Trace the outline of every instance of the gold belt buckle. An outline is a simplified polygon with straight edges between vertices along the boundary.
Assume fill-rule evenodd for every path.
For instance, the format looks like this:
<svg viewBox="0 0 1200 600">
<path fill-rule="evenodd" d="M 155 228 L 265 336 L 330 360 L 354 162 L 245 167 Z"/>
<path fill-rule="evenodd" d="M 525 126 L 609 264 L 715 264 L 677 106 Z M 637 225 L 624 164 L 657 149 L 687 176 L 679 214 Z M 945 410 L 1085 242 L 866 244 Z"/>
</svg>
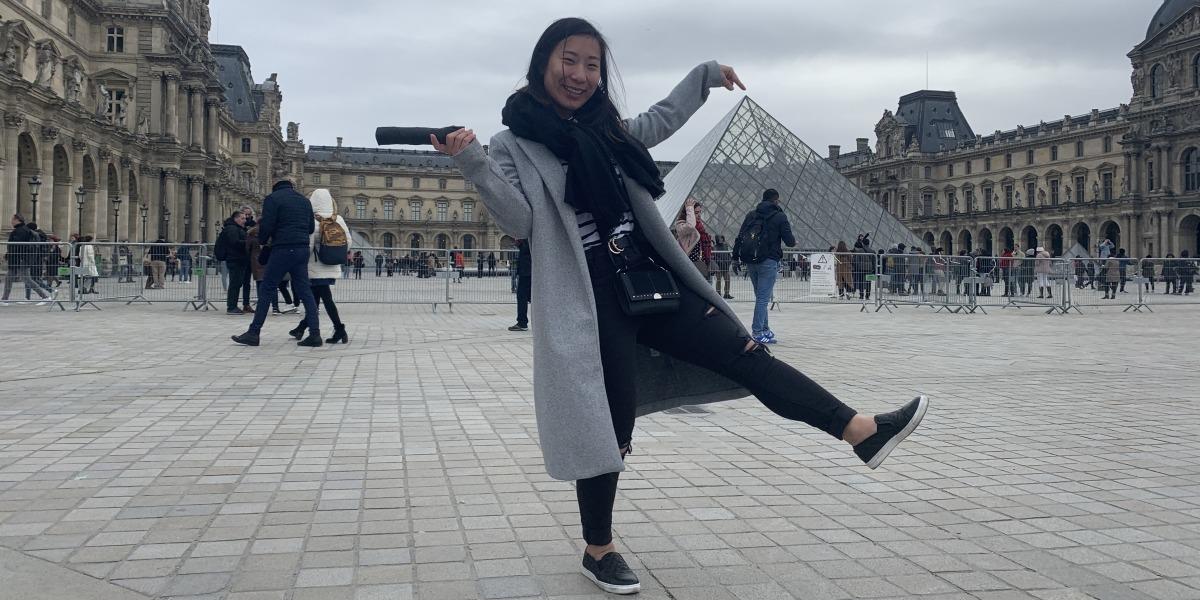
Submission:
<svg viewBox="0 0 1200 600">
<path fill-rule="evenodd" d="M 608 240 L 608 248 L 611 253 L 615 254 L 619 254 L 623 253 L 624 249 L 619 246 L 616 242 L 617 238 L 613 237 Z"/>
</svg>

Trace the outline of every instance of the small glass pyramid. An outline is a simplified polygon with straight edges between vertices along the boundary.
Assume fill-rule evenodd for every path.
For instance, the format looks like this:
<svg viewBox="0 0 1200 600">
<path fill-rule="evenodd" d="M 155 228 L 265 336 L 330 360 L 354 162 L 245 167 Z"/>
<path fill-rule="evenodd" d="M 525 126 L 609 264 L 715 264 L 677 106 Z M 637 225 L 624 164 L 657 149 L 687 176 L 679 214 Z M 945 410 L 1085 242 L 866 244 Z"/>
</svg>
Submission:
<svg viewBox="0 0 1200 600">
<path fill-rule="evenodd" d="M 664 179 L 667 192 L 656 202 L 662 217 L 670 226 L 689 195 L 703 205 L 703 219 L 710 236 L 724 235 L 731 246 L 747 213 L 757 206 L 765 189 L 774 187 L 781 195 L 781 205 L 788 217 L 797 242 L 797 250 L 822 252 L 844 240 L 850 248 L 860 233 L 871 233 L 872 249 L 887 249 L 899 243 L 924 248 L 922 241 L 896 218 L 874 202 L 800 139 L 748 97 L 744 97 L 682 160 Z"/>
</svg>

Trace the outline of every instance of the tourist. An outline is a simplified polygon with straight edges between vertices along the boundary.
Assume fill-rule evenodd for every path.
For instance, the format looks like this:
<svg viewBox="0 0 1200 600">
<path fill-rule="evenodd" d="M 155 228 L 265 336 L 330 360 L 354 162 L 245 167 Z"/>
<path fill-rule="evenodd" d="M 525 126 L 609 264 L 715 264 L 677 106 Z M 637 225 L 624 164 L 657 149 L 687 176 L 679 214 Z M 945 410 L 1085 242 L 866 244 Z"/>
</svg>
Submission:
<svg viewBox="0 0 1200 600">
<path fill-rule="evenodd" d="M 727 305 L 695 269 L 664 223 L 656 217 L 642 222 L 630 214 L 656 214 L 653 199 L 663 193 L 661 178 L 647 149 L 670 137 L 704 102 L 710 88 L 741 86 L 734 69 L 711 62 L 695 67 L 663 103 L 625 123 L 608 94 L 609 68 L 603 37 L 586 21 L 571 18 L 554 21 L 538 40 L 526 75 L 527 84 L 510 97 L 502 114 L 507 130 L 494 137 L 486 153 L 469 128 L 449 134 L 444 143 L 431 136 L 435 148 L 454 157 L 456 165 L 476 187 L 489 212 L 507 233 L 528 240 L 539 269 L 533 304 L 539 326 L 534 332 L 534 384 L 539 440 L 550 476 L 574 481 L 586 546 L 583 559 L 585 574 L 606 592 L 637 593 L 641 583 L 612 545 L 612 519 L 619 474 L 630 450 L 638 404 L 658 410 L 696 400 L 679 398 L 679 391 L 657 386 L 639 402 L 637 380 L 688 382 L 691 393 L 710 399 L 744 397 L 748 391 L 780 415 L 805 422 L 853 444 L 858 455 L 874 468 L 920 421 L 928 402 L 923 395 L 896 412 L 873 419 L 856 413 L 798 371 L 772 357 L 762 344 L 751 339 Z M 646 256 L 671 273 L 679 286 L 681 306 L 673 312 L 636 317 L 623 312 L 616 281 L 620 258 L 614 250 Z M 763 212 L 776 244 L 785 219 L 778 218 L 777 193 L 766 192 Z M 767 295 L 781 256 L 777 253 L 750 267 L 762 273 L 757 286 Z M 746 388 L 732 390 L 710 378 L 716 373 Z M 590 220 L 598 225 L 585 240 L 576 223 Z M 661 357 L 639 352 L 639 341 L 660 351 Z"/>
<path fill-rule="evenodd" d="M 465 258 L 463 252 L 458 250 L 456 250 L 452 253 L 454 269 L 456 272 L 456 282 L 461 284 L 465 269 Z"/>
<path fill-rule="evenodd" d="M 1032 292 L 1033 283 L 1035 274 L 1036 252 L 1036 248 L 1028 248 L 1025 252 L 1025 256 L 1020 262 L 1018 266 L 1018 284 L 1021 297 L 1029 297 Z"/>
<path fill-rule="evenodd" d="M 259 240 L 259 229 L 257 225 L 246 231 L 246 241 L 248 253 L 248 265 L 252 275 L 252 279 L 256 285 L 259 302 L 263 302 L 265 298 L 261 291 L 261 282 L 265 273 L 265 261 L 259 260 L 264 249 Z M 294 303 L 288 288 L 288 275 L 285 275 L 285 279 L 280 282 L 277 295 L 269 299 L 274 315 L 290 314 L 298 311 L 298 302 Z M 282 296 L 288 308 L 280 310 L 278 296 Z M 269 247 L 264 250 L 269 253 Z"/>
<path fill-rule="evenodd" d="M 384 255 L 377 252 L 374 259 L 375 265 L 375 273 L 376 277 L 381 277 L 382 275 L 385 259 Z"/>
<path fill-rule="evenodd" d="M 482 252 L 476 252 L 476 262 L 477 278 L 482 279 L 484 274 L 485 260 L 484 256 Z"/>
<path fill-rule="evenodd" d="M 1167 253 L 1165 257 L 1161 271 L 1161 278 L 1164 283 L 1164 294 L 1172 294 L 1175 288 L 1177 281 L 1177 262 L 1173 253 Z"/>
<path fill-rule="evenodd" d="M 853 279 L 853 258 L 847 245 L 844 241 L 840 240 L 835 249 L 836 253 L 834 257 L 835 265 L 835 280 L 839 299 L 852 298 L 855 289 L 855 285 Z"/>
<path fill-rule="evenodd" d="M 179 282 L 187 282 L 191 280 L 190 274 L 192 262 L 191 248 L 187 244 L 179 246 L 176 250 L 176 255 L 179 262 Z"/>
<path fill-rule="evenodd" d="M 82 279 L 82 294 L 97 294 L 95 287 L 99 279 L 99 271 L 94 244 L 92 243 L 94 239 L 92 235 L 87 235 L 80 239 L 82 243 L 80 250 L 80 266 L 79 275 Z"/>
<path fill-rule="evenodd" d="M 313 209 L 308 199 L 297 192 L 291 180 L 285 179 L 274 184 L 271 194 L 264 200 L 262 219 L 258 222 L 260 242 L 271 246 L 258 304 L 254 313 L 254 318 L 247 331 L 231 337 L 235 343 L 251 346 L 259 346 L 261 329 L 267 319 L 270 299 L 275 297 L 280 282 L 286 274 L 290 275 L 294 291 L 303 303 L 309 331 L 308 337 L 298 343 L 299 346 L 318 347 L 322 345 L 314 300 L 307 269 L 312 251 L 310 247 L 311 235 L 316 230 Z"/>
<path fill-rule="evenodd" d="M 355 251 L 353 255 L 353 261 L 354 279 L 359 280 L 362 278 L 362 271 L 365 265 L 365 259 L 361 251 Z"/>
<path fill-rule="evenodd" d="M 1144 291 L 1151 292 L 1155 292 L 1155 265 L 1151 254 L 1147 254 L 1141 263 L 1141 274 L 1144 280 Z"/>
<path fill-rule="evenodd" d="M 1126 293 L 1125 287 L 1127 280 L 1127 271 L 1130 261 L 1127 256 L 1125 248 L 1119 248 L 1117 254 L 1119 273 L 1119 291 L 1122 293 Z"/>
<path fill-rule="evenodd" d="M 730 293 L 730 266 L 732 261 L 731 250 L 724 235 L 717 235 L 713 251 L 713 260 L 716 290 L 723 295 L 723 299 L 730 300 L 735 298 Z M 724 291 L 722 292 L 722 281 L 724 286 Z"/>
<path fill-rule="evenodd" d="M 238 307 L 238 300 L 246 281 L 242 274 L 249 271 L 249 256 L 246 244 L 246 229 L 247 215 L 241 210 L 237 210 L 227 219 L 214 247 L 214 254 L 217 260 L 224 262 L 229 275 L 229 284 L 226 294 L 227 315 L 242 315 L 249 311 Z M 151 247 L 151 253 L 160 246 Z M 262 298 L 260 294 L 259 299 L 261 304 Z"/>
<path fill-rule="evenodd" d="M 324 341 L 329 344 L 343 343 L 347 345 L 349 340 L 345 325 L 340 319 L 339 311 L 332 296 L 332 288 L 336 283 L 340 265 L 329 265 L 321 262 L 316 252 L 310 252 L 308 263 L 309 281 L 312 295 L 316 301 L 323 303 L 325 311 L 334 327 L 334 335 Z M 325 219 L 333 219 L 344 232 L 348 244 L 352 238 L 348 226 L 341 216 L 337 214 L 335 201 L 328 189 L 320 188 L 312 192 L 309 197 L 314 221 L 318 223 Z M 288 333 L 297 340 L 302 339 L 310 321 L 306 318 L 302 320 L 297 327 Z M 319 225 L 311 235 L 310 247 L 317 247 L 321 233 Z"/>
<path fill-rule="evenodd" d="M 1013 266 L 1014 262 L 1013 260 L 1014 252 L 1013 248 L 1005 248 L 1001 255 L 999 262 L 1000 275 L 1005 287 L 1003 297 L 1010 297 L 1014 295 L 1013 293 L 1015 285 L 1013 280 L 1015 280 Z"/>
<path fill-rule="evenodd" d="M 705 240 L 708 236 L 701 217 L 701 205 L 690 197 L 685 200 L 685 204 L 677 216 L 674 228 L 676 240 L 697 269 L 706 280 L 711 281 L 709 270 L 709 265 L 711 261 L 711 238 L 707 245 L 707 258 L 705 250 Z"/>
<path fill-rule="evenodd" d="M 755 300 L 751 333 L 753 341 L 762 344 L 777 343 L 776 334 L 769 328 L 768 310 L 783 254 L 781 245 L 785 243 L 789 247 L 795 247 L 796 243 L 787 216 L 779 206 L 780 196 L 776 189 L 766 189 L 762 195 L 762 200 L 757 207 L 746 215 L 740 228 L 738 237 L 735 241 L 733 253 L 736 260 L 745 263 L 754 290 Z"/>
<path fill-rule="evenodd" d="M 44 301 L 54 300 L 54 292 L 40 283 L 35 276 L 36 258 L 40 250 L 35 244 L 39 239 L 32 229 L 27 226 L 22 216 L 14 213 L 10 222 L 12 228 L 8 237 L 8 244 L 5 249 L 8 267 L 5 277 L 3 295 L 1 301 L 7 305 L 14 280 L 21 280 L 27 293 L 31 289 Z"/>
<path fill-rule="evenodd" d="M 1114 250 L 1115 246 L 1114 242 L 1110 239 L 1106 238 L 1097 246 L 1097 251 L 1098 257 L 1102 260 L 1106 259 L 1111 255 Z"/>
<path fill-rule="evenodd" d="M 489 252 L 487 260 L 489 278 L 495 275 L 497 260 L 496 256 L 494 252 Z"/>
<path fill-rule="evenodd" d="M 1044 290 L 1045 298 L 1053 298 L 1050 277 L 1053 265 L 1050 254 L 1042 247 L 1038 247 L 1037 249 L 1034 271 L 1036 275 L 1039 291 L 1038 299 L 1043 298 L 1043 288 Z"/>
<path fill-rule="evenodd" d="M 1117 288 L 1120 281 L 1119 267 L 1116 255 L 1110 253 L 1104 261 L 1104 295 L 1101 299 L 1116 299 Z"/>
<path fill-rule="evenodd" d="M 1196 261 L 1190 259 L 1190 253 L 1187 249 L 1180 252 L 1179 263 L 1176 268 L 1177 279 L 1176 284 L 1175 294 L 1179 295 L 1182 291 L 1183 295 L 1190 295 L 1194 290 L 1194 283 L 1197 270 L 1197 266 Z"/>
<path fill-rule="evenodd" d="M 512 332 L 527 331 L 529 322 L 528 315 L 528 305 L 531 299 L 532 290 L 531 275 L 531 255 L 528 240 L 521 239 L 517 241 L 518 256 L 516 269 L 518 278 L 517 295 L 517 321 L 515 325 L 508 328 Z"/>
</svg>

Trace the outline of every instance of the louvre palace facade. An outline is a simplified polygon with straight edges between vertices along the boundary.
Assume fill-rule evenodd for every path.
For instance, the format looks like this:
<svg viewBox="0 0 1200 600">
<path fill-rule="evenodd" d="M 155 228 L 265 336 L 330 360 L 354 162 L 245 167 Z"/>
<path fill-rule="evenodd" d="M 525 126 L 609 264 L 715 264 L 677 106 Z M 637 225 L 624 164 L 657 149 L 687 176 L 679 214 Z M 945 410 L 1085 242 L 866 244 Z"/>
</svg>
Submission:
<svg viewBox="0 0 1200 600">
<path fill-rule="evenodd" d="M 288 172 L 302 174 L 303 147 L 293 126 L 290 141 L 283 138 L 278 118 L 282 94 L 274 75 L 259 84 L 252 79 L 249 59 L 240 47 L 208 44 L 210 20 L 208 0 L 0 0 L 0 109 L 4 116 L 0 161 L 0 208 L 5 214 L 0 231 L 9 230 L 8 215 L 18 212 L 47 232 L 64 238 L 77 232 L 104 240 L 152 240 L 161 235 L 172 241 L 213 240 L 225 216 L 241 204 L 258 205 L 273 176 Z"/>
<path fill-rule="evenodd" d="M 877 141 L 873 149 L 866 138 L 859 138 L 854 151 L 844 153 L 832 145 L 826 160 L 929 244 L 953 253 L 976 248 L 995 255 L 1007 248 L 1044 246 L 1054 255 L 1094 253 L 1096 245 L 1107 237 L 1134 256 L 1162 256 L 1187 250 L 1194 256 L 1200 244 L 1200 0 L 1166 0 L 1151 19 L 1145 38 L 1131 50 L 1131 98 L 1117 107 L 981 135 L 972 130 L 953 92 L 923 90 L 902 97 L 895 113 L 886 110 L 875 128 Z"/>
</svg>

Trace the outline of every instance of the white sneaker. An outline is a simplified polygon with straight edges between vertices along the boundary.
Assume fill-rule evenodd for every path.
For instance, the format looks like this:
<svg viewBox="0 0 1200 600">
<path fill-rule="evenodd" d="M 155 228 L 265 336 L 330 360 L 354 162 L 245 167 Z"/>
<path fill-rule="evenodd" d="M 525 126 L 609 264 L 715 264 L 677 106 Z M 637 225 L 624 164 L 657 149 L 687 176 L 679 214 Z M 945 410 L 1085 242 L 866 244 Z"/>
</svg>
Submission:
<svg viewBox="0 0 1200 600">
<path fill-rule="evenodd" d="M 8 301 L 0 301 L 0 307 L 7 307 L 11 305 L 12 304 Z"/>
</svg>

